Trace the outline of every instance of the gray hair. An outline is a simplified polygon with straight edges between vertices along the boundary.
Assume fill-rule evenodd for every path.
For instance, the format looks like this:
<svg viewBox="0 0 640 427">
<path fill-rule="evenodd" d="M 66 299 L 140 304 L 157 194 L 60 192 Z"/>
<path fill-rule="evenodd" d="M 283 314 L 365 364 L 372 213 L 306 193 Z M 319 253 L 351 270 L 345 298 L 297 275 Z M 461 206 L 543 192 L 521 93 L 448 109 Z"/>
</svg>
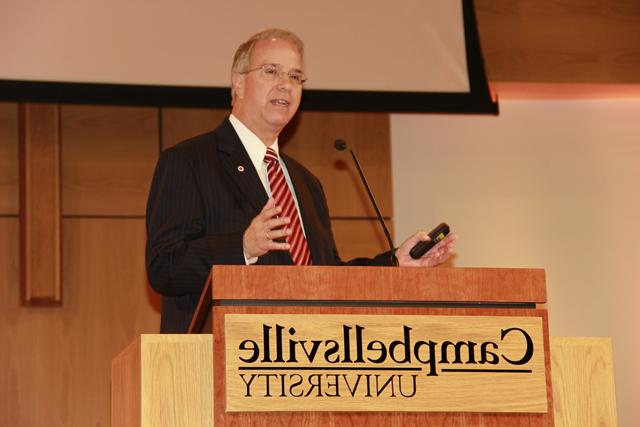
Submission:
<svg viewBox="0 0 640 427">
<path fill-rule="evenodd" d="M 292 32 L 286 30 L 275 28 L 270 28 L 255 34 L 239 46 L 235 53 L 231 69 L 232 73 L 242 73 L 246 71 L 249 65 L 250 57 L 255 44 L 259 41 L 264 40 L 277 39 L 289 41 L 295 46 L 302 59 L 304 56 L 304 43 L 297 35 Z M 234 89 L 232 83 L 231 87 L 232 105 L 235 97 Z"/>
</svg>

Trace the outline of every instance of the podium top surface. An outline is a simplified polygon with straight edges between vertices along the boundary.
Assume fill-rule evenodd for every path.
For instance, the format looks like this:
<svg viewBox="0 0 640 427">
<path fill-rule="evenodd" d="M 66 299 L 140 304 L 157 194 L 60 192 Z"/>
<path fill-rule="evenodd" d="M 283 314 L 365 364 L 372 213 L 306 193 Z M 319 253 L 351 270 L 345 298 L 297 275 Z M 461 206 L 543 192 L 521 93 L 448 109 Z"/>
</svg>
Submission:
<svg viewBox="0 0 640 427">
<path fill-rule="evenodd" d="M 221 265 L 213 266 L 208 285 L 212 285 L 212 300 L 264 300 L 268 301 L 291 300 L 387 302 L 466 302 L 511 303 L 546 303 L 545 273 L 543 269 L 461 268 L 427 268 L 316 266 L 305 267 L 291 266 L 241 266 Z"/>
</svg>

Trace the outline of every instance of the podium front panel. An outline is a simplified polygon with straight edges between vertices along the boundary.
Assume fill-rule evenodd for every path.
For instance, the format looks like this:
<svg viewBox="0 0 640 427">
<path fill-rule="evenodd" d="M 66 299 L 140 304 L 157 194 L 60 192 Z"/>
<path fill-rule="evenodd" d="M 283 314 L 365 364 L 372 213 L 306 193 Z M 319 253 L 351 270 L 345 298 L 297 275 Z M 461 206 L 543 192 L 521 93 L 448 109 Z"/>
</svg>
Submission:
<svg viewBox="0 0 640 427">
<path fill-rule="evenodd" d="M 293 425 L 415 425 L 552 426 L 553 421 L 546 310 L 502 308 L 365 307 L 325 306 L 217 306 L 213 308 L 214 340 L 214 401 L 216 425 L 288 426 Z M 346 319 L 351 353 L 345 357 L 344 344 L 339 361 L 369 358 L 370 365 L 381 361 L 382 346 L 387 348 L 387 362 L 389 344 L 397 340 L 394 357 L 402 363 L 403 356 L 402 342 L 415 342 L 408 329 L 395 330 L 396 339 L 371 339 L 367 341 L 362 335 L 366 333 L 367 319 L 383 324 L 386 319 L 396 325 L 403 320 L 431 319 L 435 339 L 421 341 L 442 343 L 443 337 L 437 317 L 442 317 L 443 322 L 454 319 L 453 326 L 461 337 L 479 336 L 476 330 L 483 322 L 490 328 L 497 325 L 507 325 L 499 328 L 504 338 L 512 319 L 521 319 L 527 326 L 512 328 L 512 338 L 522 344 L 527 340 L 517 329 L 526 329 L 537 322 L 542 324 L 534 329 L 540 335 L 535 338 L 536 360 L 523 369 L 514 364 L 504 363 L 506 358 L 519 364 L 525 354 L 502 353 L 486 339 L 484 357 L 480 351 L 483 343 L 477 343 L 476 363 L 483 357 L 486 363 L 494 352 L 499 359 L 493 372 L 464 372 L 470 390 L 465 390 L 464 384 L 452 384 L 444 379 L 442 369 L 488 370 L 488 364 L 469 366 L 468 352 L 456 355 L 455 342 L 451 341 L 448 364 L 442 363 L 443 353 L 437 354 L 438 363 L 420 368 L 420 376 L 404 375 L 404 390 L 399 390 L 399 376 L 384 375 L 384 368 L 368 373 L 356 366 L 352 375 L 339 376 L 333 369 L 325 378 L 313 367 L 299 363 L 286 374 L 281 371 L 287 361 L 305 359 L 315 350 L 314 359 L 321 344 L 315 344 L 306 339 L 303 347 L 298 340 L 285 340 L 286 336 L 298 334 L 284 321 L 302 318 L 318 323 L 317 332 L 323 331 L 323 324 L 336 319 Z M 232 325 L 244 318 L 255 327 L 263 319 L 262 339 L 254 333 L 241 347 L 240 357 L 247 362 L 259 362 L 261 369 L 256 370 L 244 363 L 244 394 L 259 390 L 262 396 L 249 406 L 227 401 L 228 320 Z M 510 380 L 504 377 L 522 375 L 533 366 L 538 374 L 537 391 L 528 397 L 528 391 L 514 385 L 510 393 L 503 388 L 501 401 L 493 401 L 495 389 L 509 387 Z M 426 395 L 439 397 L 421 409 L 416 402 L 403 406 L 399 400 L 411 401 L 401 394 L 412 395 L 414 378 L 418 388 L 433 387 Z M 293 388 L 289 380 L 308 383 L 304 393 L 312 392 L 317 400 L 316 409 L 286 396 L 292 392 L 299 397 L 303 389 L 299 383 Z M 347 399 L 357 381 L 363 381 L 359 386 L 360 399 Z M 341 381 L 346 396 L 336 396 L 337 381 Z M 340 350 L 330 350 L 329 361 L 335 361 Z M 485 386 L 485 395 L 472 397 Z M 318 395 L 318 388 L 324 386 L 326 393 Z M 417 356 L 424 361 L 426 357 L 422 350 Z M 337 337 L 333 341 L 345 340 L 344 332 L 341 338 Z M 468 326 L 459 321 L 470 319 Z M 421 344 L 423 350 L 431 347 L 427 344 Z M 278 362 L 270 367 L 269 360 Z M 352 320 L 359 320 L 356 325 L 351 325 Z M 504 372 L 505 366 L 514 372 Z M 387 399 L 377 399 L 381 393 Z M 239 346 L 236 338 L 232 346 Z M 409 364 L 406 369 L 417 369 Z M 522 407 L 523 400 L 529 407 Z"/>
</svg>

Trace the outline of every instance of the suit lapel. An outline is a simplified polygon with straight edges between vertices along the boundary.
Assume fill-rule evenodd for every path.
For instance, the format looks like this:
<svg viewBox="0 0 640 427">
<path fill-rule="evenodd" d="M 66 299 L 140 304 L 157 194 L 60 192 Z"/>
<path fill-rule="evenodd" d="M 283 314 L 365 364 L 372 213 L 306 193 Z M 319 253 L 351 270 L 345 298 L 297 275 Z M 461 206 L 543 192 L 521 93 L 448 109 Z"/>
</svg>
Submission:
<svg viewBox="0 0 640 427">
<path fill-rule="evenodd" d="M 222 166 L 232 182 L 238 194 L 247 201 L 254 211 L 249 213 L 249 221 L 260 212 L 268 200 L 268 196 L 251 160 L 247 152 L 231 124 L 227 118 L 216 130 L 217 138 L 217 149 L 220 153 L 219 158 Z M 292 259 L 288 251 L 272 251 L 258 258 L 258 264 L 271 265 L 293 265 Z"/>
<path fill-rule="evenodd" d="M 227 118 L 217 129 L 218 142 L 217 148 L 222 154 L 220 157 L 222 165 L 236 187 L 239 193 L 243 195 L 249 203 L 254 209 L 256 213 L 260 212 L 268 199 L 262 183 L 249 156 L 232 126 Z"/>
<path fill-rule="evenodd" d="M 220 153 L 220 162 L 239 193 L 245 198 L 255 211 L 254 215 L 260 212 L 268 200 L 268 196 L 248 154 L 230 122 L 228 118 L 216 129 L 217 139 L 217 149 Z M 324 264 L 320 233 L 323 228 L 315 211 L 315 203 L 306 183 L 303 172 L 295 161 L 283 154 L 281 154 L 292 182 L 299 205 L 313 264 L 320 265 Z M 289 252 L 275 251 L 267 254 L 259 259 L 259 264 L 293 264 Z"/>
</svg>

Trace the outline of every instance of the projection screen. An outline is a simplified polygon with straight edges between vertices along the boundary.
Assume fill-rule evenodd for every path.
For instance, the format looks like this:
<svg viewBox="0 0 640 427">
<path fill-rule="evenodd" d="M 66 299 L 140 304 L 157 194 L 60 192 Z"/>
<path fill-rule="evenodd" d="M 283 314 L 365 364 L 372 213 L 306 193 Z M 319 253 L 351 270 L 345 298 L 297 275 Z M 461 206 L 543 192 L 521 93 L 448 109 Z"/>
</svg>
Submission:
<svg viewBox="0 0 640 427">
<path fill-rule="evenodd" d="M 427 111 L 434 109 L 433 102 L 463 110 L 477 108 L 479 103 L 491 109 L 478 43 L 472 2 L 445 0 L 405 0 L 398 2 L 379 0 L 270 1 L 248 0 L 241 2 L 214 0 L 160 0 L 152 2 L 137 0 L 58 0 L 4 0 L 0 9 L 0 98 L 9 100 L 149 104 L 199 106 L 227 106 L 231 58 L 237 46 L 255 32 L 270 27 L 287 28 L 304 39 L 306 72 L 309 78 L 303 100 L 303 108 L 338 110 Z"/>
</svg>

